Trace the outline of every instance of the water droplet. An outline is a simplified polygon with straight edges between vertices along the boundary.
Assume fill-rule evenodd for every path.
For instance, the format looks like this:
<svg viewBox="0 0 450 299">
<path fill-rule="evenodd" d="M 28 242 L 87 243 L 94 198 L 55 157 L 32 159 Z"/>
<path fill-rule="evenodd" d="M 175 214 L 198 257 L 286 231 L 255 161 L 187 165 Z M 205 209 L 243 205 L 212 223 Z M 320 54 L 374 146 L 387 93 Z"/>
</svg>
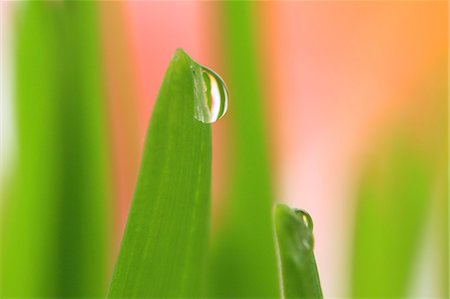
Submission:
<svg viewBox="0 0 450 299">
<path fill-rule="evenodd" d="M 303 231 L 300 236 L 300 240 L 303 247 L 307 250 L 313 250 L 314 246 L 314 237 L 312 232 L 313 230 L 313 223 L 312 218 L 306 211 L 299 209 L 294 209 L 295 214 L 299 217 L 299 220 L 309 229 Z"/>
<path fill-rule="evenodd" d="M 297 209 L 295 212 L 303 223 L 312 231 L 313 229 L 313 223 L 312 218 L 307 212 L 303 210 Z"/>
<path fill-rule="evenodd" d="M 191 67 L 194 76 L 198 76 L 194 79 L 195 85 L 195 96 L 196 100 L 195 107 L 195 112 L 194 114 L 196 119 L 204 123 L 214 123 L 226 113 L 228 106 L 228 97 L 229 97 L 227 88 L 224 82 L 220 76 L 212 70 L 204 66 L 198 65 Z"/>
</svg>

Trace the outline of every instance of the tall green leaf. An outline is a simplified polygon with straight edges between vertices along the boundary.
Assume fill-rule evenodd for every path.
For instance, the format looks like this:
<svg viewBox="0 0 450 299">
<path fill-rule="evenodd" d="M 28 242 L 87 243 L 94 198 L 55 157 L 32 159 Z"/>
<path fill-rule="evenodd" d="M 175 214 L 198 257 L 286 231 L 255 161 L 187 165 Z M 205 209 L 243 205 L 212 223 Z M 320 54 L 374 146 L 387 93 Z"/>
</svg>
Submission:
<svg viewBox="0 0 450 299">
<path fill-rule="evenodd" d="M 279 204 L 275 206 L 274 217 L 274 222 L 278 251 L 279 261 L 282 298 L 323 298 L 316 264 L 313 251 L 314 241 L 312 233 L 312 221 L 303 214 L 291 209 L 287 205 Z"/>
<path fill-rule="evenodd" d="M 211 126 L 195 119 L 194 114 L 198 100 L 195 87 L 202 84 L 198 65 L 182 50 L 177 50 L 169 66 L 160 90 L 149 127 L 139 176 L 127 224 L 109 293 L 109 298 L 144 298 L 197 297 L 202 295 L 202 281 L 208 242 L 210 206 L 211 154 Z"/>
<path fill-rule="evenodd" d="M 11 194 L 6 199 L 2 218 L 1 295 L 5 297 L 100 297 L 106 294 L 106 274 L 107 264 L 106 251 L 108 239 L 107 224 L 107 196 L 108 184 L 106 165 L 105 132 L 102 102 L 96 14 L 96 4 L 92 2 L 54 2 L 35 1 L 20 3 L 17 8 L 18 12 L 16 28 L 16 103 L 18 147 L 18 163 Z"/>
<path fill-rule="evenodd" d="M 241 1 L 227 1 L 220 4 L 223 9 L 224 55 L 228 72 L 227 81 L 230 92 L 229 116 L 233 126 L 230 135 L 233 141 L 230 150 L 233 154 L 231 174 L 232 178 L 228 210 L 222 211 L 224 220 L 213 243 L 213 254 L 211 271 L 211 296 L 222 297 L 262 297 L 267 298 L 279 296 L 275 250 L 272 229 L 272 195 L 263 117 L 261 85 L 257 59 L 257 48 L 252 23 L 255 16 L 255 2 Z"/>
</svg>

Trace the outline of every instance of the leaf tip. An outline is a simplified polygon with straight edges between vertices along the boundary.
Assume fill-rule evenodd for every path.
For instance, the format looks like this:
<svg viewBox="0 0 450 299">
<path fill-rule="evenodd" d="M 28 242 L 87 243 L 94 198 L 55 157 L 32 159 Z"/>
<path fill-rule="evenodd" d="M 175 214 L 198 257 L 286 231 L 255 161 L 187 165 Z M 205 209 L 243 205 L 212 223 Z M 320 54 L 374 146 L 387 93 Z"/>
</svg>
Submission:
<svg viewBox="0 0 450 299">
<path fill-rule="evenodd" d="M 188 59 L 186 60 L 192 61 L 192 59 L 187 53 L 184 49 L 180 48 L 177 48 L 175 51 L 175 52 L 172 59 L 175 60 L 184 59 Z"/>
</svg>

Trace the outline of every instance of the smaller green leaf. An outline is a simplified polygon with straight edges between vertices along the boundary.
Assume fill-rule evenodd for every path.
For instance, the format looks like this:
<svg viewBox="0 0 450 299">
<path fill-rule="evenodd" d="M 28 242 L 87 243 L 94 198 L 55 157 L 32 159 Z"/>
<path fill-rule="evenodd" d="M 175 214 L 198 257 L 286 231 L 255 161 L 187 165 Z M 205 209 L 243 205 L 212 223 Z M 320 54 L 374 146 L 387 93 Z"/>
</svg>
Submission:
<svg viewBox="0 0 450 299">
<path fill-rule="evenodd" d="M 313 227 L 311 217 L 305 212 L 301 210 L 290 209 L 289 207 L 283 204 L 277 204 L 275 208 L 274 220 L 276 239 L 278 250 L 278 257 L 282 298 L 323 298 L 316 264 L 313 252 L 314 241 L 312 231 Z"/>
</svg>

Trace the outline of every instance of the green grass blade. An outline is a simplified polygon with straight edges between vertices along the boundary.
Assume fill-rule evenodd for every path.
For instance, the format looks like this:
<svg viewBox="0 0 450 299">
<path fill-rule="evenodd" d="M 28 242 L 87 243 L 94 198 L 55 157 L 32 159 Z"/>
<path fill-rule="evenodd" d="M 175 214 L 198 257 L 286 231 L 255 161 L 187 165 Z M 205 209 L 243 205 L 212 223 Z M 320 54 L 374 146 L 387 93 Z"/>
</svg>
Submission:
<svg viewBox="0 0 450 299">
<path fill-rule="evenodd" d="M 18 21 L 16 25 L 16 103 L 18 147 L 18 163 L 11 195 L 5 202 L 2 230 L 1 293 L 2 297 L 100 297 L 106 295 L 106 249 L 108 240 L 106 203 L 108 186 L 106 166 L 105 133 L 102 103 L 95 2 L 60 2 L 32 1 L 22 3 L 18 7 Z"/>
<path fill-rule="evenodd" d="M 282 286 L 282 298 L 323 298 L 316 264 L 313 252 L 313 244 L 312 227 L 308 227 L 298 214 L 287 206 L 279 203 L 275 208 L 274 215 L 274 221 L 279 260 L 280 273 L 279 273 Z"/>
<path fill-rule="evenodd" d="M 145 298 L 196 297 L 201 295 L 202 280 L 208 242 L 210 206 L 211 155 L 211 127 L 193 118 L 196 99 L 194 93 L 198 78 L 193 76 L 193 71 L 199 72 L 198 65 L 194 62 L 181 50 L 177 50 L 169 66 L 160 90 L 149 127 L 138 181 L 119 255 L 114 272 L 109 294 L 110 298 L 136 297 Z"/>
<path fill-rule="evenodd" d="M 419 291 L 423 295 L 447 298 L 449 290 L 448 269 L 448 135 L 448 56 L 436 56 L 433 67 L 423 74 L 408 100 L 396 116 L 394 131 L 387 133 L 375 146 L 361 177 L 355 227 L 353 262 L 352 292 L 354 297 L 359 298 L 363 296 L 391 298 L 409 298 Z M 427 273 L 432 269 L 431 276 L 417 284 Z M 429 285 L 428 280 L 434 282 Z"/>
<path fill-rule="evenodd" d="M 222 2 L 224 25 L 224 51 L 228 69 L 227 81 L 230 92 L 230 102 L 228 115 L 232 124 L 231 134 L 233 143 L 230 149 L 234 158 L 231 164 L 231 189 L 229 193 L 228 210 L 224 212 L 223 221 L 213 245 L 212 269 L 210 282 L 211 286 L 211 296 L 224 297 L 251 297 L 270 298 L 279 296 L 275 250 L 272 229 L 272 194 L 267 149 L 265 137 L 260 76 L 257 59 L 257 49 L 254 32 L 252 30 L 252 22 L 256 12 L 256 2 L 242 1 L 228 1 Z"/>
<path fill-rule="evenodd" d="M 402 298 L 406 296 L 415 258 L 418 251 L 419 240 L 422 234 L 432 193 L 430 165 L 426 163 L 422 156 L 408 139 L 401 137 L 393 138 L 383 145 L 377 148 L 377 156 L 372 159 L 366 170 L 361 184 L 356 218 L 353 263 L 353 287 L 352 291 L 355 298 L 366 297 Z"/>
<path fill-rule="evenodd" d="M 110 179 L 107 165 L 108 161 L 106 117 L 106 102 L 102 92 L 100 41 L 97 3 L 88 1 L 65 1 L 59 15 L 61 23 L 61 44 L 64 48 L 61 69 L 63 96 L 59 99 L 60 107 L 57 121 L 61 124 L 59 135 L 60 148 L 64 157 L 60 162 L 62 172 L 60 179 L 62 204 L 59 209 L 58 239 L 60 243 L 58 285 L 64 296 L 83 297 L 105 296 L 107 292 L 108 249 L 111 244 L 110 229 Z"/>
</svg>

